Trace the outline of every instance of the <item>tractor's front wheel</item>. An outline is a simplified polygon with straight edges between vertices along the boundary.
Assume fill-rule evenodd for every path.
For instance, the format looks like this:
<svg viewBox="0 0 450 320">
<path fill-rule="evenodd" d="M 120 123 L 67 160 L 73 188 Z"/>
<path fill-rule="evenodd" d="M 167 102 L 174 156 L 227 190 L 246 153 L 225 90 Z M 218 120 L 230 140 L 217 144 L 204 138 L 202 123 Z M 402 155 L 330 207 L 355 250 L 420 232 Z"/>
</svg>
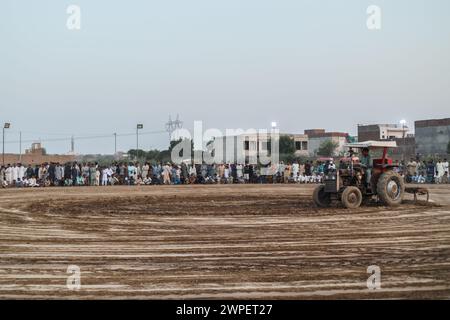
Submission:
<svg viewBox="0 0 450 320">
<path fill-rule="evenodd" d="M 331 200 L 330 194 L 325 192 L 325 186 L 323 185 L 319 185 L 314 191 L 313 195 L 313 199 L 315 203 L 318 207 L 326 207 L 330 206 Z"/>
<path fill-rule="evenodd" d="M 347 208 L 350 209 L 354 209 L 360 207 L 361 203 L 362 203 L 363 197 L 361 192 L 358 188 L 353 186 L 350 186 L 345 188 L 341 196 L 341 200 L 343 205 Z"/>
<path fill-rule="evenodd" d="M 382 203 L 388 206 L 397 206 L 401 204 L 404 196 L 405 190 L 405 184 L 403 179 L 398 173 L 391 171 L 382 174 L 379 179 L 377 185 L 377 193 Z"/>
</svg>

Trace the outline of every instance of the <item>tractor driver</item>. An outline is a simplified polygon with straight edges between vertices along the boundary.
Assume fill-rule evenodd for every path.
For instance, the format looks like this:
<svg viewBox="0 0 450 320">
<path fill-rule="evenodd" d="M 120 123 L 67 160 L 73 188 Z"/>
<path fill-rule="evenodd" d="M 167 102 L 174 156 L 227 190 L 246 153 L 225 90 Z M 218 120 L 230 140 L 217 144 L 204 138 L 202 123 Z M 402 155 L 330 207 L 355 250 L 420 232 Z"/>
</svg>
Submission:
<svg viewBox="0 0 450 320">
<path fill-rule="evenodd" d="M 371 175 L 372 167 L 372 160 L 369 153 L 369 148 L 363 148 L 362 151 L 362 155 L 360 161 L 361 165 L 363 166 L 366 179 L 366 184 L 369 188 L 370 186 Z"/>
</svg>

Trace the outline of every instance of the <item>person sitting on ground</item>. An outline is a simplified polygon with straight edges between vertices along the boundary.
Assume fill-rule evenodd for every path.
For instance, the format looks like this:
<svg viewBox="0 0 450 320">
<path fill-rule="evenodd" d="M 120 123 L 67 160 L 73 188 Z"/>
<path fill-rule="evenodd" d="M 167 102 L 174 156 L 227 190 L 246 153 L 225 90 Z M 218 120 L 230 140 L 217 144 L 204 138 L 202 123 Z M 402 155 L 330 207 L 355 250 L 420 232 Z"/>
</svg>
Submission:
<svg viewBox="0 0 450 320">
<path fill-rule="evenodd" d="M 144 182 L 141 175 L 138 175 L 135 181 L 135 185 L 143 185 L 144 183 Z"/>
<path fill-rule="evenodd" d="M 118 178 L 117 174 L 113 173 L 114 174 L 110 177 L 110 181 L 111 185 L 116 185 L 120 183 L 119 179 Z"/>
<path fill-rule="evenodd" d="M 28 187 L 39 187 L 39 184 L 37 183 L 36 176 L 32 175 L 33 176 L 29 179 L 28 180 Z"/>
<path fill-rule="evenodd" d="M 441 178 L 441 183 L 444 184 L 448 184 L 449 182 L 448 172 L 445 172 L 443 176 Z"/>
<path fill-rule="evenodd" d="M 425 179 L 426 180 L 422 174 L 418 172 L 416 172 L 416 176 L 415 174 L 411 179 L 412 184 L 413 183 L 416 183 L 420 184 L 421 183 L 425 183 Z"/>
<path fill-rule="evenodd" d="M 149 176 L 143 179 L 143 183 L 146 185 L 150 185 L 152 184 L 152 180 Z"/>
</svg>

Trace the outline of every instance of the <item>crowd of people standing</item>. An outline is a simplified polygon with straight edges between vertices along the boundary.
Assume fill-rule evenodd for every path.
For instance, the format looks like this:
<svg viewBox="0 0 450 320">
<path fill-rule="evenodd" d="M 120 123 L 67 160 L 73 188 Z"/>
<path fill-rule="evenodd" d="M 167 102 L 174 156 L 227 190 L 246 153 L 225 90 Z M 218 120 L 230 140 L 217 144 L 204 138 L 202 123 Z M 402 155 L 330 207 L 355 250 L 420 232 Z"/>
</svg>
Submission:
<svg viewBox="0 0 450 320">
<path fill-rule="evenodd" d="M 47 163 L 40 165 L 35 165 L 9 164 L 0 168 L 0 183 L 2 187 L 27 187 L 50 186 L 95 186 L 120 185 L 203 184 L 259 183 L 318 183 L 322 182 L 325 166 L 325 162 L 315 161 L 306 161 L 302 163 L 298 162 L 286 163 L 281 162 L 268 167 L 263 167 L 258 165 L 242 164 L 197 164 L 193 165 L 184 162 L 179 165 L 168 163 L 160 163 L 118 162 L 104 167 L 95 162 L 81 163 L 76 162 L 63 164 L 57 163 Z"/>
<path fill-rule="evenodd" d="M 331 166 L 335 169 L 334 163 L 329 161 L 313 161 L 280 162 L 269 167 L 246 164 L 192 164 L 184 162 L 179 165 L 170 163 L 128 162 L 116 162 L 106 166 L 93 162 L 80 163 L 74 162 L 64 164 L 56 163 L 47 163 L 36 165 L 9 164 L 0 168 L 0 186 L 5 187 L 74 186 L 140 185 L 150 185 L 209 184 L 256 183 L 322 183 L 324 175 Z M 448 183 L 449 165 L 447 159 L 436 161 L 419 161 L 412 159 L 407 163 L 401 162 L 397 164 L 396 170 L 404 177 L 406 182 L 417 183 Z"/>
<path fill-rule="evenodd" d="M 445 184 L 449 183 L 449 163 L 447 159 L 439 159 L 435 161 L 431 159 L 422 161 L 411 158 L 409 162 L 403 165 L 405 174 L 405 178 L 407 182 L 418 183 L 428 183 Z"/>
</svg>

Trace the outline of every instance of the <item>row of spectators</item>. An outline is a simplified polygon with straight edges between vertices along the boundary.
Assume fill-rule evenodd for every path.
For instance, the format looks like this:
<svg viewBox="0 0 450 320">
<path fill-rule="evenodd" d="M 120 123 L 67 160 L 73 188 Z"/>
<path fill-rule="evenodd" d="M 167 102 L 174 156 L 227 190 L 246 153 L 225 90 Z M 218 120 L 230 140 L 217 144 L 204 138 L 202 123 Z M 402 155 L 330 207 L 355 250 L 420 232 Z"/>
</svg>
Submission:
<svg viewBox="0 0 450 320">
<path fill-rule="evenodd" d="M 2 166 L 0 172 L 0 182 L 3 187 L 72 186 L 141 185 L 168 184 L 205 184 L 228 183 L 321 183 L 326 164 L 320 161 L 307 161 L 303 163 L 298 162 L 285 164 L 281 162 L 270 167 L 263 167 L 258 165 L 240 164 L 215 164 L 211 165 L 201 164 L 192 165 L 185 163 L 178 165 L 168 163 L 164 164 L 160 163 L 156 164 L 134 162 L 124 163 L 114 163 L 108 166 L 102 166 L 97 163 L 79 163 L 75 162 L 65 164 L 51 163 L 33 166 L 17 164 Z"/>
<path fill-rule="evenodd" d="M 405 177 L 406 182 L 419 183 L 428 183 L 445 184 L 449 183 L 449 163 L 447 159 L 439 159 L 435 162 L 434 160 L 425 160 L 421 161 L 411 158 L 409 162 L 401 164 L 399 168 L 402 172 L 401 172 Z"/>
<path fill-rule="evenodd" d="M 287 163 L 280 162 L 269 167 L 263 167 L 258 165 L 240 164 L 215 164 L 211 165 L 182 163 L 181 165 L 156 163 L 152 164 L 135 162 L 123 163 L 125 162 L 113 163 L 108 166 L 102 166 L 97 163 L 48 163 L 36 165 L 9 164 L 0 168 L 0 186 L 5 187 L 70 186 L 142 185 L 177 184 L 257 183 L 322 183 L 324 174 L 330 169 L 337 169 L 332 161 L 318 161 L 311 161 Z M 406 182 L 417 183 L 448 183 L 449 165 L 447 159 L 435 161 L 418 161 L 411 159 L 408 163 L 398 162 L 396 170 L 405 177 Z"/>
</svg>

